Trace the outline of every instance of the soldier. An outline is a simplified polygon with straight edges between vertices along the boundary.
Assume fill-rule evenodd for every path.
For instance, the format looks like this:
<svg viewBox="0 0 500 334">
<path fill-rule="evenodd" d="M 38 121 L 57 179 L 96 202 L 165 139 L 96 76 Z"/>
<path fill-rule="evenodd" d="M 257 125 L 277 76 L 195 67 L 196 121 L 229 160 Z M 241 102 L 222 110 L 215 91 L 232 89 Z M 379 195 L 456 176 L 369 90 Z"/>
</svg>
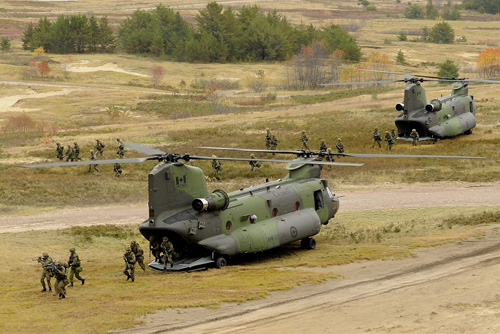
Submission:
<svg viewBox="0 0 500 334">
<path fill-rule="evenodd" d="M 326 157 L 326 161 L 330 162 L 334 162 L 334 156 L 333 156 L 331 148 L 327 148 L 327 151 L 325 157 Z"/>
<path fill-rule="evenodd" d="M 150 243 L 149 245 L 150 253 L 152 253 L 155 258 L 155 261 L 159 263 L 161 250 L 160 248 L 160 244 L 155 238 L 152 234 L 149 238 Z"/>
<path fill-rule="evenodd" d="M 250 159 L 255 159 L 250 161 L 249 162 L 250 168 L 251 172 L 252 172 L 261 167 L 260 163 L 256 160 L 255 160 L 256 158 L 254 154 L 253 153 L 250 155 Z"/>
<path fill-rule="evenodd" d="M 391 129 L 391 136 L 393 140 L 394 144 L 397 139 L 397 135 L 395 129 L 393 129 L 395 128 Z"/>
<path fill-rule="evenodd" d="M 56 144 L 57 145 L 56 148 L 56 155 L 59 160 L 63 160 L 64 156 L 64 149 L 63 145 L 62 147 L 58 141 Z"/>
<path fill-rule="evenodd" d="M 74 142 L 74 149 L 73 147 L 74 153 L 74 159 L 77 160 L 83 160 L 79 157 L 80 151 L 80 149 L 78 144 L 76 143 L 78 142 Z"/>
<path fill-rule="evenodd" d="M 70 268 L 69 273 L 69 277 L 70 287 L 73 287 L 73 283 L 74 281 L 73 277 L 75 276 L 78 280 L 80 280 L 82 285 L 84 285 L 85 281 L 85 279 L 80 276 L 80 272 L 83 270 L 81 266 L 80 260 L 78 256 L 75 251 L 75 248 L 71 248 L 69 249 L 70 253 L 69 260 L 68 259 L 68 264 Z"/>
<path fill-rule="evenodd" d="M 116 154 L 120 157 L 118 158 L 123 158 L 124 156 L 124 145 L 120 139 L 121 138 L 117 138 L 117 142 Z"/>
<path fill-rule="evenodd" d="M 216 160 L 216 155 L 212 155 L 212 158 L 214 158 L 212 161 L 212 167 L 214 171 L 214 178 L 218 181 L 221 179 L 218 177 L 218 173 L 223 170 L 222 169 L 221 164 L 217 158 Z"/>
<path fill-rule="evenodd" d="M 165 236 L 160 246 L 163 252 L 163 259 L 164 269 L 168 268 L 167 267 L 167 260 L 170 265 L 171 269 L 173 266 L 173 256 L 175 251 L 174 250 L 173 244 L 169 241 L 168 237 Z"/>
<path fill-rule="evenodd" d="M 69 160 L 74 161 L 74 150 L 69 144 L 65 153 L 66 158 L 66 162 L 71 161 Z"/>
<path fill-rule="evenodd" d="M 103 155 L 103 149 L 105 146 L 98 138 L 96 141 L 96 146 L 95 144 L 94 150 L 96 151 L 96 155 L 101 156 Z"/>
<path fill-rule="evenodd" d="M 302 130 L 302 134 L 300 138 L 302 142 L 302 148 L 306 150 L 307 150 L 311 151 L 310 150 L 308 146 L 307 147 L 308 137 L 306 133 L 305 130 Z"/>
<path fill-rule="evenodd" d="M 270 150 L 276 150 L 278 143 L 278 141 L 275 135 L 272 135 L 270 143 Z M 273 154 L 274 156 L 274 153 Z"/>
<path fill-rule="evenodd" d="M 145 271 L 144 258 L 144 252 L 136 241 L 131 241 L 130 247 L 132 252 L 134 253 L 136 259 L 136 263 L 138 263 L 142 269 L 144 271 Z"/>
<path fill-rule="evenodd" d="M 271 136 L 270 130 L 268 127 L 266 130 L 265 142 L 267 151 L 268 150 L 270 150 L 271 144 L 272 134 Z"/>
<path fill-rule="evenodd" d="M 49 290 L 47 290 L 51 293 L 52 289 L 50 280 L 53 275 L 51 271 L 47 267 L 53 263 L 53 261 L 51 257 L 49 257 L 48 253 L 44 252 L 40 258 L 39 257 L 39 261 L 41 264 L 43 269 L 40 281 L 42 285 L 43 289 L 42 287 L 41 293 L 47 291 L 46 286 L 45 281 L 46 279 L 47 283 Z"/>
<path fill-rule="evenodd" d="M 123 271 L 123 272 L 127 277 L 127 282 L 130 278 L 133 283 L 135 279 L 135 265 L 136 259 L 134 253 L 132 252 L 130 247 L 126 247 L 126 251 L 123 258 L 124 258 L 125 264 Z"/>
<path fill-rule="evenodd" d="M 115 177 L 120 177 L 122 173 L 122 169 L 120 164 L 119 163 L 115 163 L 113 168 Z"/>
<path fill-rule="evenodd" d="M 325 140 L 321 140 L 321 143 L 319 148 L 319 152 L 322 153 L 326 152 L 327 150 L 327 146 L 325 142 Z"/>
<path fill-rule="evenodd" d="M 386 143 L 386 150 L 391 150 L 392 146 L 393 146 L 394 142 L 390 133 L 388 132 L 390 131 L 385 131 L 385 137 L 384 139 Z"/>
<path fill-rule="evenodd" d="M 342 142 L 341 138 L 338 138 L 337 142 L 336 143 L 337 152 L 340 153 L 344 153 L 344 146 Z"/>
<path fill-rule="evenodd" d="M 66 291 L 65 287 L 69 284 L 69 282 L 67 278 L 67 270 L 68 264 L 66 263 L 62 263 L 58 262 L 58 263 L 54 270 L 54 275 L 56 279 L 55 285 L 55 289 L 59 294 L 59 299 L 64 299 L 65 297 Z"/>
<path fill-rule="evenodd" d="M 412 129 L 412 133 L 411 131 L 410 136 L 412 139 L 412 144 L 413 146 L 417 146 L 418 140 L 419 140 L 419 136 L 416 130 L 417 129 Z"/>
<path fill-rule="evenodd" d="M 381 144 L 380 143 L 382 139 L 380 135 L 379 134 L 378 128 L 375 128 L 373 132 L 372 133 L 372 139 L 373 137 L 372 144 L 372 148 L 374 148 L 376 143 L 378 144 L 379 148 L 381 148 Z"/>
<path fill-rule="evenodd" d="M 96 171 L 98 172 L 99 171 L 97 167 L 98 165 L 96 164 L 92 164 L 94 165 L 89 165 L 88 173 L 89 172 L 91 172 L 92 168 Z M 92 161 L 96 160 L 96 154 L 94 154 L 94 150 L 90 150 L 90 160 Z"/>
</svg>

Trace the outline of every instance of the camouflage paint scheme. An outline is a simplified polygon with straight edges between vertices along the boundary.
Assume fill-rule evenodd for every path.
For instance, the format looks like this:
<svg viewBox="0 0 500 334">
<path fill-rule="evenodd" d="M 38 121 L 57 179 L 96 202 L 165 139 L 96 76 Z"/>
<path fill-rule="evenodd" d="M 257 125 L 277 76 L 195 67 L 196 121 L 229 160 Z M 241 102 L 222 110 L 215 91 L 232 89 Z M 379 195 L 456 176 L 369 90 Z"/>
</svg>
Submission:
<svg viewBox="0 0 500 334">
<path fill-rule="evenodd" d="M 398 129 L 398 139 L 411 140 L 409 135 L 414 128 L 420 136 L 420 140 L 438 139 L 456 136 L 462 134 L 470 134 L 472 128 L 476 127 L 476 121 L 475 114 L 476 108 L 473 102 L 473 97 L 468 95 L 468 82 L 455 82 L 451 85 L 452 91 L 450 95 L 444 96 L 427 103 L 426 100 L 425 90 L 422 86 L 419 81 L 413 82 L 409 81 L 405 89 L 404 102 L 396 105 L 396 110 L 403 112 L 395 118 L 395 123 Z"/>
<path fill-rule="evenodd" d="M 326 181 L 320 179 L 320 167 L 316 165 L 309 165 L 298 159 L 286 166 L 290 174 L 283 179 L 228 193 L 218 189 L 209 195 L 206 185 L 204 175 L 201 169 L 178 162 L 172 163 L 159 163 L 149 175 L 149 219 L 140 225 L 140 231 L 147 240 L 153 234 L 157 239 L 167 235 L 176 249 L 191 256 L 205 256 L 213 254 L 217 257 L 259 252 L 299 240 L 307 240 L 320 231 L 322 224 L 327 224 L 329 219 L 333 218 L 339 207 L 338 199 L 331 193 Z"/>
</svg>

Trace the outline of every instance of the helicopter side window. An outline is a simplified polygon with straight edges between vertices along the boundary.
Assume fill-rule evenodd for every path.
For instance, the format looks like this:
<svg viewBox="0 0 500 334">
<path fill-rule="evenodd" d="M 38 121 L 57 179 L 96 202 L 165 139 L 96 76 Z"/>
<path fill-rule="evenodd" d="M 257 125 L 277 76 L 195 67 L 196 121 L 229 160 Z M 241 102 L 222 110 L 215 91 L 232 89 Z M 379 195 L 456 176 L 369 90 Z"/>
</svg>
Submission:
<svg viewBox="0 0 500 334">
<path fill-rule="evenodd" d="M 226 229 L 227 231 L 231 231 L 232 226 L 232 222 L 231 221 L 227 221 L 226 224 Z"/>
<path fill-rule="evenodd" d="M 315 210 L 318 210 L 323 209 L 324 206 L 322 193 L 321 190 L 317 190 L 319 191 L 315 191 L 314 194 Z"/>
</svg>

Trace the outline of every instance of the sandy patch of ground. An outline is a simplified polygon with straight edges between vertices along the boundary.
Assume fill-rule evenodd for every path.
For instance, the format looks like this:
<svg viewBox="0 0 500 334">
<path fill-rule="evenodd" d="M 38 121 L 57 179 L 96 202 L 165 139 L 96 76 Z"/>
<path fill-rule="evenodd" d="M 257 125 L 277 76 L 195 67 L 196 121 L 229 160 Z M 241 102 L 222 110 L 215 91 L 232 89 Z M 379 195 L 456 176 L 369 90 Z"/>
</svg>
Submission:
<svg viewBox="0 0 500 334">
<path fill-rule="evenodd" d="M 26 90 L 24 94 L 2 97 L 0 99 L 0 112 L 12 112 L 35 111 L 40 109 L 30 109 L 17 107 L 15 106 L 19 101 L 27 99 L 38 99 L 55 96 L 66 95 L 76 90 L 76 89 L 65 88 L 58 91 L 42 93 L 39 93 L 32 90 Z"/>
<path fill-rule="evenodd" d="M 111 63 L 106 63 L 106 64 L 99 66 L 92 67 L 86 66 L 75 66 L 73 65 L 68 68 L 68 71 L 73 72 L 86 72 L 107 71 L 117 72 L 121 73 L 128 74 L 136 76 L 145 77 L 149 77 L 149 75 L 142 74 L 121 69 L 117 64 Z"/>
</svg>

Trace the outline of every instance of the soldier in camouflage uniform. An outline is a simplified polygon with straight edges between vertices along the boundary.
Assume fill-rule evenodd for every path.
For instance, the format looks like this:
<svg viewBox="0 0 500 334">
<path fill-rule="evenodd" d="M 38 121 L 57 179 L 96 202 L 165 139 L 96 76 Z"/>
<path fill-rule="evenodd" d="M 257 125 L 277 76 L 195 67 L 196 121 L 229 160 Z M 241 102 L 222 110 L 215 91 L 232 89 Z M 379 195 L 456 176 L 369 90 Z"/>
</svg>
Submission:
<svg viewBox="0 0 500 334">
<path fill-rule="evenodd" d="M 123 158 L 124 156 L 124 149 L 125 151 L 124 145 L 120 139 L 121 138 L 117 138 L 117 143 L 116 154 L 120 157 L 118 158 Z"/>
<path fill-rule="evenodd" d="M 160 246 L 163 252 L 163 255 L 162 260 L 164 265 L 164 269 L 168 268 L 167 267 L 167 260 L 170 265 L 170 267 L 173 267 L 173 257 L 175 252 L 174 249 L 173 244 L 169 241 L 168 237 L 165 236 Z"/>
<path fill-rule="evenodd" d="M 161 253 L 160 244 L 155 238 L 152 234 L 149 238 L 150 243 L 149 246 L 150 253 L 152 253 L 155 258 L 155 260 L 157 263 L 160 259 L 161 258 L 160 253 Z"/>
<path fill-rule="evenodd" d="M 419 136 L 417 132 L 416 133 L 416 129 L 412 129 L 412 133 L 411 131 L 410 136 L 412 139 L 412 144 L 413 146 L 417 146 L 418 140 L 419 140 Z"/>
<path fill-rule="evenodd" d="M 94 149 L 97 155 L 102 157 L 103 153 L 103 148 L 106 146 L 98 139 L 96 140 L 96 144 L 94 148 Z"/>
<path fill-rule="evenodd" d="M 386 130 L 385 134 L 385 138 L 384 139 L 386 143 L 386 150 L 391 150 L 394 143 L 391 135 L 388 130 L 387 132 Z"/>
<path fill-rule="evenodd" d="M 48 255 L 45 251 L 39 259 L 40 264 L 41 263 L 43 269 L 40 281 L 42 285 L 43 289 L 42 287 L 41 293 L 47 291 L 46 287 L 45 280 L 47 281 L 48 289 L 49 293 L 50 292 L 52 291 L 51 282 L 51 277 L 54 275 L 48 270 L 47 266 L 53 263 L 53 262 L 52 258 Z"/>
<path fill-rule="evenodd" d="M 325 140 L 321 140 L 320 146 L 319 149 L 319 153 L 323 153 L 326 152 L 328 147 L 327 146 L 325 142 Z"/>
<path fill-rule="evenodd" d="M 268 127 L 266 130 L 265 142 L 267 151 L 268 150 L 270 150 L 271 144 L 271 140 L 272 136 L 270 132 L 270 130 Z"/>
<path fill-rule="evenodd" d="M 59 160 L 63 160 L 64 156 L 64 147 L 59 144 L 61 143 L 57 142 L 56 145 L 56 155 Z"/>
<path fill-rule="evenodd" d="M 73 287 L 74 279 L 74 275 L 79 281 L 80 279 L 82 286 L 85 282 L 85 279 L 80 276 L 80 272 L 83 270 L 81 266 L 80 260 L 78 256 L 75 251 L 75 248 L 71 248 L 69 249 L 70 253 L 69 260 L 68 259 L 68 264 L 70 267 L 69 273 L 69 277 L 70 287 Z"/>
<path fill-rule="evenodd" d="M 59 262 L 56 267 L 54 271 L 54 275 L 56 279 L 55 286 L 55 291 L 60 294 L 59 295 L 59 299 L 64 299 L 65 297 L 66 291 L 65 287 L 69 284 L 69 282 L 67 278 L 67 270 L 68 264 L 66 263 L 61 263 Z"/>
<path fill-rule="evenodd" d="M 96 171 L 98 172 L 99 171 L 97 167 L 99 166 L 96 164 L 92 164 L 94 165 L 89 165 L 88 173 L 89 172 L 91 172 L 92 168 Z M 96 155 L 93 150 L 90 150 L 90 160 L 92 161 L 96 160 Z"/>
<path fill-rule="evenodd" d="M 391 129 L 391 136 L 393 140 L 394 143 L 397 139 L 397 135 L 395 129 L 393 129 L 395 128 Z"/>
<path fill-rule="evenodd" d="M 250 168 L 251 172 L 252 172 L 261 167 L 260 163 L 256 160 L 255 160 L 256 158 L 254 154 L 253 153 L 250 155 L 250 159 L 255 159 L 250 161 L 249 162 Z"/>
<path fill-rule="evenodd" d="M 124 267 L 123 272 L 127 277 L 127 282 L 130 278 L 133 283 L 135 279 L 135 265 L 136 259 L 134 253 L 132 252 L 130 247 L 126 247 L 126 251 L 124 255 L 125 266 Z"/>
<path fill-rule="evenodd" d="M 373 140 L 372 141 L 372 148 L 376 147 L 375 146 L 375 144 L 378 144 L 379 148 L 381 148 L 381 144 L 380 143 L 382 139 L 379 133 L 378 128 L 375 128 L 373 132 L 372 131 L 372 136 Z"/>
<path fill-rule="evenodd" d="M 276 150 L 278 144 L 278 140 L 275 135 L 272 135 L 270 143 L 270 150 Z M 274 153 L 273 154 L 274 156 Z"/>
<path fill-rule="evenodd" d="M 218 173 L 223 170 L 222 169 L 220 161 L 217 159 L 216 155 L 212 155 L 212 158 L 215 158 L 212 160 L 212 164 L 211 164 L 214 171 L 214 178 L 218 181 L 221 179 L 218 177 Z"/>
<path fill-rule="evenodd" d="M 333 156 L 331 148 L 327 148 L 326 154 L 325 157 L 326 159 L 325 160 L 329 162 L 334 162 L 334 156 Z"/>
<path fill-rule="evenodd" d="M 122 173 L 122 169 L 120 164 L 119 163 L 115 163 L 113 168 L 115 177 L 120 177 Z"/>
<path fill-rule="evenodd" d="M 74 150 L 69 144 L 65 153 L 66 158 L 66 162 L 70 161 L 74 161 Z"/>
<path fill-rule="evenodd" d="M 344 153 L 344 146 L 342 142 L 341 138 L 338 138 L 337 142 L 336 143 L 337 152 L 340 153 Z"/>
<path fill-rule="evenodd" d="M 77 160 L 82 160 L 79 156 L 80 152 L 80 148 L 78 144 L 76 143 L 78 142 L 74 142 L 74 149 L 73 147 L 74 153 L 74 159 Z"/>
<path fill-rule="evenodd" d="M 131 241 L 130 247 L 132 252 L 134 253 L 136 259 L 136 263 L 138 263 L 139 264 L 143 271 L 145 271 L 144 258 L 144 252 L 136 241 Z"/>
<path fill-rule="evenodd" d="M 302 143 L 302 148 L 306 150 L 310 151 L 309 147 L 307 146 L 308 138 L 307 134 L 306 134 L 305 130 L 302 130 L 302 134 L 300 138 Z"/>
</svg>

